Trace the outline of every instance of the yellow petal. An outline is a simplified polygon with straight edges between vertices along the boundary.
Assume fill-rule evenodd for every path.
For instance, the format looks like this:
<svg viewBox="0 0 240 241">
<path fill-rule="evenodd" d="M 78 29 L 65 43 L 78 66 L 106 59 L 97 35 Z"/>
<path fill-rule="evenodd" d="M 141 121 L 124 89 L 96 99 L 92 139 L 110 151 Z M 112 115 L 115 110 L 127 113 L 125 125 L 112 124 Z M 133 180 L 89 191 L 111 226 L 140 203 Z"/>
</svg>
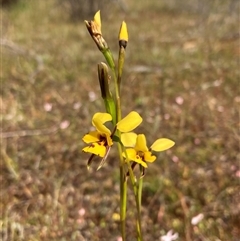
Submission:
<svg viewBox="0 0 240 241">
<path fill-rule="evenodd" d="M 94 21 L 99 27 L 101 31 L 101 20 L 100 9 L 99 12 L 98 10 L 94 16 Z"/>
<path fill-rule="evenodd" d="M 129 132 L 136 128 L 142 121 L 142 119 L 141 117 L 137 112 L 133 111 L 131 112 L 127 115 L 127 116 L 117 123 L 117 129 L 121 131 L 122 132 Z"/>
<path fill-rule="evenodd" d="M 121 140 L 124 146 L 127 147 L 134 147 L 136 143 L 137 134 L 133 132 L 129 132 L 131 133 L 122 133 L 121 136 Z"/>
<path fill-rule="evenodd" d="M 103 133 L 107 135 L 111 135 L 111 131 L 105 126 L 103 124 L 108 121 L 111 121 L 112 120 L 112 116 L 110 114 L 106 113 L 99 113 L 101 112 L 94 114 L 93 118 L 92 119 L 92 123 L 95 128 L 96 126 L 97 131 L 101 133 Z"/>
<path fill-rule="evenodd" d="M 125 21 L 123 21 L 120 28 L 119 36 L 119 40 L 121 40 L 128 41 L 128 35 L 127 26 Z"/>
<path fill-rule="evenodd" d="M 146 144 L 146 138 L 144 134 L 139 134 L 137 137 L 137 139 L 135 149 L 138 151 L 147 152 L 148 150 L 148 148 Z"/>
<path fill-rule="evenodd" d="M 84 136 L 82 139 L 84 142 L 88 144 L 89 143 L 97 142 L 100 141 L 100 136 L 99 132 L 95 131 L 92 131 L 85 135 Z"/>
<path fill-rule="evenodd" d="M 106 147 L 102 145 L 101 145 L 98 143 L 94 143 L 82 149 L 84 152 L 91 153 L 97 155 L 101 157 L 104 157 L 106 153 Z"/>
<path fill-rule="evenodd" d="M 131 161 L 132 161 L 136 162 L 140 164 L 144 167 L 147 168 L 147 164 L 141 159 L 139 155 L 138 156 L 136 150 L 132 148 L 127 148 L 129 149 L 126 149 L 128 159 Z M 124 154 L 123 152 L 123 157 L 127 158 L 126 157 L 125 152 Z"/>
<path fill-rule="evenodd" d="M 139 163 L 141 165 L 146 168 L 148 167 L 146 162 L 142 160 L 142 158 L 141 157 L 137 155 L 134 161 L 135 162 Z"/>
<path fill-rule="evenodd" d="M 99 122 L 104 123 L 108 121 L 111 121 L 112 120 L 112 116 L 108 113 L 104 113 L 99 112 L 95 113 L 92 119 L 93 123 L 93 126 L 95 122 Z"/>
<path fill-rule="evenodd" d="M 131 148 L 127 148 L 129 149 L 126 149 L 127 156 L 129 160 L 135 160 L 136 158 L 136 153 L 135 149 Z M 123 157 L 127 158 L 126 157 L 126 155 L 124 151 L 123 153 Z"/>
<path fill-rule="evenodd" d="M 138 163 L 144 167 L 147 168 L 148 167 L 145 161 L 144 161 L 139 157 L 134 160 L 134 161 Z"/>
<path fill-rule="evenodd" d="M 161 152 L 159 151 L 164 151 L 170 148 L 175 145 L 175 141 L 174 143 L 172 140 L 165 138 L 160 138 L 162 139 L 158 139 L 152 144 L 151 149 L 154 151 Z"/>
<path fill-rule="evenodd" d="M 152 155 L 153 154 L 149 151 L 147 152 L 145 152 L 144 155 L 144 160 L 148 162 L 154 162 L 156 160 L 156 156 Z"/>
</svg>

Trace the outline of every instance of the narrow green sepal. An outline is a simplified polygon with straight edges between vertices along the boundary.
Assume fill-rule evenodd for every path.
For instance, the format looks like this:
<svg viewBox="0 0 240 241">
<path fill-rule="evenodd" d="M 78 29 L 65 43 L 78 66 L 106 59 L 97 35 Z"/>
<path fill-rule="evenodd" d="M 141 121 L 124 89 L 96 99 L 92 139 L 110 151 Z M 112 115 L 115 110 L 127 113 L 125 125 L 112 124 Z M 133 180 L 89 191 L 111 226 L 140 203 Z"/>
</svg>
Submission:
<svg viewBox="0 0 240 241">
<path fill-rule="evenodd" d="M 111 147 L 107 147 L 106 154 L 105 155 L 101 161 L 97 169 L 97 171 L 104 165 L 109 154 Z"/>
<path fill-rule="evenodd" d="M 143 166 L 139 165 L 140 171 L 141 174 L 140 179 L 144 177 L 145 175 L 145 168 Z"/>
<path fill-rule="evenodd" d="M 132 170 L 132 172 L 137 164 L 136 162 L 132 162 L 131 165 L 131 167 L 130 167 Z M 129 177 L 130 175 L 129 170 L 126 174 L 126 177 Z"/>
<path fill-rule="evenodd" d="M 95 155 L 93 153 L 88 160 L 87 164 L 87 168 L 89 171 L 90 167 L 90 166 Z"/>
</svg>

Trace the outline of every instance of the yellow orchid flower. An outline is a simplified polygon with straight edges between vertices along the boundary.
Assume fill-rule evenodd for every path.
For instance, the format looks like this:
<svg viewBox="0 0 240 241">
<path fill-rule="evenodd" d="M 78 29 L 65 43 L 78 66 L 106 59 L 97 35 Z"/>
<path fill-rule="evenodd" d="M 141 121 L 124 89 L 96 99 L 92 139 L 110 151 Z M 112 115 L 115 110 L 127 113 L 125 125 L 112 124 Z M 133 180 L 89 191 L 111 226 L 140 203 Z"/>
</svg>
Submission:
<svg viewBox="0 0 240 241">
<path fill-rule="evenodd" d="M 126 117 L 119 121 L 113 131 L 111 132 L 104 124 L 112 120 L 112 116 L 108 113 L 95 113 L 92 119 L 92 123 L 96 130 L 92 131 L 85 135 L 82 139 L 86 144 L 90 144 L 82 149 L 85 152 L 102 157 L 104 161 L 105 160 L 113 143 L 113 136 L 116 130 L 117 129 L 122 132 L 129 132 L 136 128 L 142 121 L 142 119 L 138 113 L 133 111 L 126 116 Z M 92 160 L 93 156 L 91 156 L 89 160 L 89 162 Z"/>
<path fill-rule="evenodd" d="M 129 147 L 133 147 L 131 148 L 127 148 L 126 151 L 128 159 L 140 164 L 141 165 L 145 168 L 147 168 L 147 162 L 153 163 L 156 159 L 156 156 L 152 154 L 152 151 L 161 152 L 159 151 L 164 151 L 172 147 L 175 143 L 171 140 L 166 138 L 162 138 L 158 139 L 152 144 L 150 148 L 147 147 L 145 135 L 143 134 L 136 135 L 135 133 L 124 133 L 126 134 L 122 134 L 121 140 L 124 146 Z M 126 155 L 124 152 L 123 155 L 126 159 Z"/>
<path fill-rule="evenodd" d="M 107 147 L 112 147 L 113 143 L 111 136 L 111 131 L 103 124 L 105 123 L 112 120 L 112 116 L 110 114 L 106 113 L 97 113 L 93 116 L 92 121 L 93 126 L 97 129 L 94 131 L 92 131 L 85 135 L 84 136 L 82 140 L 86 143 L 91 145 L 84 148 L 83 149 L 84 152 L 88 152 L 93 154 L 98 155 L 101 157 L 104 157 L 106 153 Z"/>
</svg>

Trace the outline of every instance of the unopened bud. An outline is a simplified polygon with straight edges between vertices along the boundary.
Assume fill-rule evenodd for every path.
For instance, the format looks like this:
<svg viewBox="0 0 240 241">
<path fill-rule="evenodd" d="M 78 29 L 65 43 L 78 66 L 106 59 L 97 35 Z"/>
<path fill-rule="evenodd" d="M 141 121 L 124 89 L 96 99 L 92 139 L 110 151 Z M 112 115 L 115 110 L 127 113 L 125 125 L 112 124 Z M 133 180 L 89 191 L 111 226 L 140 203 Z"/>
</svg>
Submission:
<svg viewBox="0 0 240 241">
<path fill-rule="evenodd" d="M 95 42 L 100 51 L 103 51 L 108 49 L 107 43 L 106 42 L 102 36 L 101 27 L 101 22 L 100 11 L 99 11 L 94 15 L 94 19 L 93 21 L 89 21 L 85 20 L 85 23 L 88 30 L 91 36 Z"/>
<path fill-rule="evenodd" d="M 109 80 L 108 68 L 106 64 L 101 62 L 102 63 L 98 64 L 98 75 L 100 86 L 102 98 L 103 98 L 105 106 L 107 113 L 111 114 L 112 118 L 113 124 L 116 124 L 116 109 L 114 100 L 110 91 Z"/>
<path fill-rule="evenodd" d="M 128 35 L 127 26 L 125 21 L 123 21 L 120 28 L 119 37 L 119 44 L 120 48 L 121 46 L 125 48 L 126 48 L 128 40 Z"/>
<path fill-rule="evenodd" d="M 113 98 L 112 97 L 109 87 L 109 81 L 108 68 L 106 64 L 102 62 L 99 64 L 98 65 L 98 76 L 101 90 L 101 94 L 103 99 L 109 98 Z"/>
</svg>

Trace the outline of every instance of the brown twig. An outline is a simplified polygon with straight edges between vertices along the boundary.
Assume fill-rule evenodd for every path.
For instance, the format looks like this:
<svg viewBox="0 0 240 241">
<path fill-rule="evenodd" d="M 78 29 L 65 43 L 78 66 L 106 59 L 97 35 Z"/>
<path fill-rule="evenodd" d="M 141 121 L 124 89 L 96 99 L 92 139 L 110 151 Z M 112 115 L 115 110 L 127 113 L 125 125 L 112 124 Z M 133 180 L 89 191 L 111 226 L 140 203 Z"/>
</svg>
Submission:
<svg viewBox="0 0 240 241">
<path fill-rule="evenodd" d="M 5 138 L 22 137 L 29 136 L 44 135 L 48 135 L 56 132 L 60 129 L 59 128 L 58 126 L 52 126 L 54 127 L 44 129 L 26 130 L 13 131 L 9 132 L 0 132 L 0 138 Z"/>
<path fill-rule="evenodd" d="M 179 198 L 182 209 L 184 214 L 185 224 L 185 235 L 186 241 L 191 241 L 192 239 L 192 235 L 190 223 L 189 218 L 189 209 L 187 205 L 186 198 L 179 190 L 176 190 L 177 194 Z"/>
</svg>

